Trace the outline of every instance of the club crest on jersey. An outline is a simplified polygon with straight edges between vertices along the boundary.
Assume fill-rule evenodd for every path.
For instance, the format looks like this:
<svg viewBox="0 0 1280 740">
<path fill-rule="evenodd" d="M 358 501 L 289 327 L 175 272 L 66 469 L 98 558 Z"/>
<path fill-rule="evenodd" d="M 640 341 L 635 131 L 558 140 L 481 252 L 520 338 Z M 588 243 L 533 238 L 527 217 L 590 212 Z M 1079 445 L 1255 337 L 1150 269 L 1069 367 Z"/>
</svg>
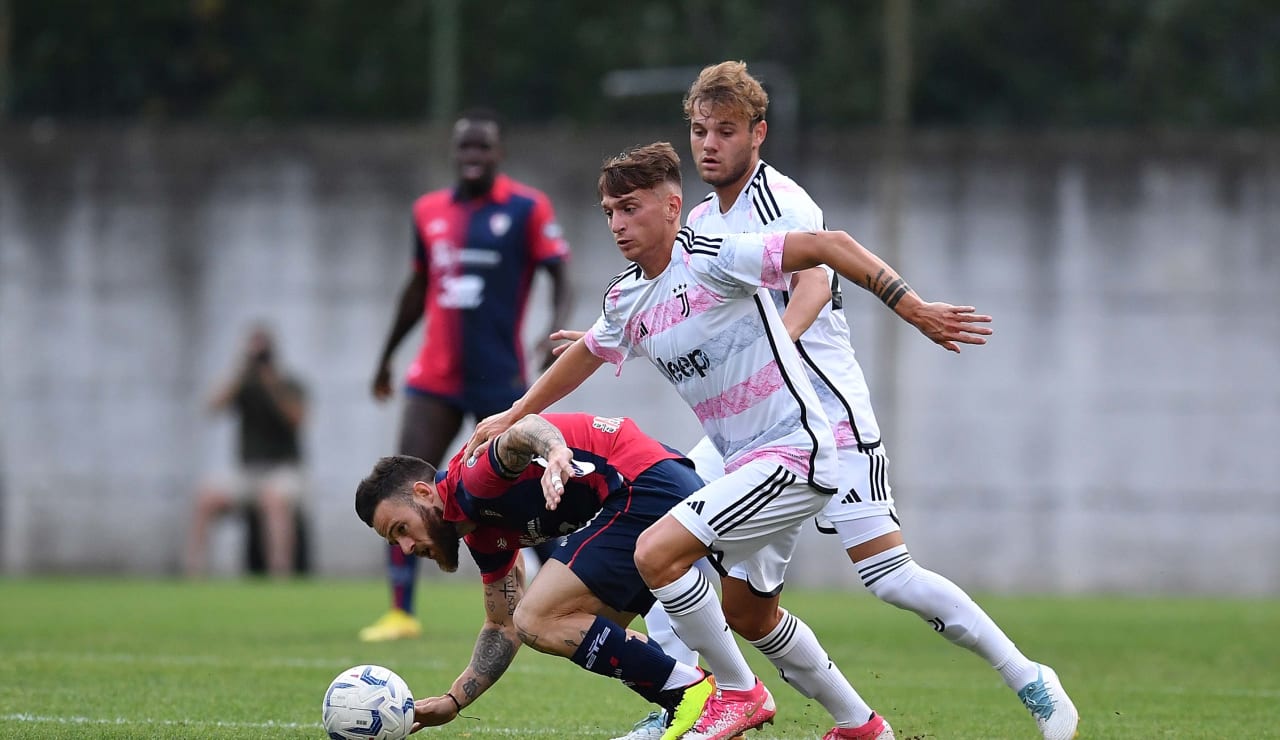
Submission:
<svg viewBox="0 0 1280 740">
<path fill-rule="evenodd" d="M 681 315 L 687 318 L 690 314 L 690 305 L 687 293 L 687 284 L 681 283 L 673 289 L 673 293 L 679 298 L 681 306 Z"/>
<path fill-rule="evenodd" d="M 448 229 L 448 222 L 442 218 L 435 218 L 428 223 L 426 231 L 429 236 L 437 236 L 445 233 Z"/>
<path fill-rule="evenodd" d="M 490 217 L 489 224 L 492 235 L 499 237 L 505 235 L 511 226 L 511 219 L 509 215 L 505 213 L 495 213 Z"/>
</svg>

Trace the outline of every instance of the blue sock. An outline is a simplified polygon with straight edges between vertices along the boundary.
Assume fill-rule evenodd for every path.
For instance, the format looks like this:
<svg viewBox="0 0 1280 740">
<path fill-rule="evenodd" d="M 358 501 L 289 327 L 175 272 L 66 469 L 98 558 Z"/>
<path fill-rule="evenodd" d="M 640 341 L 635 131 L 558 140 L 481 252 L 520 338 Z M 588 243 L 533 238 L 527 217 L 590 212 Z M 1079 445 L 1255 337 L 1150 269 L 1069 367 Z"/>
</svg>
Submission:
<svg viewBox="0 0 1280 740">
<path fill-rule="evenodd" d="M 393 606 L 411 614 L 413 613 L 413 593 L 416 580 L 417 563 L 418 557 L 405 554 L 398 545 L 388 545 L 389 551 L 389 566 L 388 571 L 392 590 Z"/>
<path fill-rule="evenodd" d="M 665 653 L 653 643 L 640 639 L 628 639 L 626 632 L 622 627 L 601 617 L 597 617 L 585 635 L 581 644 L 571 658 L 572 662 L 592 672 L 620 680 L 628 687 L 651 703 L 663 703 L 662 688 L 676 666 L 676 661 Z"/>
</svg>

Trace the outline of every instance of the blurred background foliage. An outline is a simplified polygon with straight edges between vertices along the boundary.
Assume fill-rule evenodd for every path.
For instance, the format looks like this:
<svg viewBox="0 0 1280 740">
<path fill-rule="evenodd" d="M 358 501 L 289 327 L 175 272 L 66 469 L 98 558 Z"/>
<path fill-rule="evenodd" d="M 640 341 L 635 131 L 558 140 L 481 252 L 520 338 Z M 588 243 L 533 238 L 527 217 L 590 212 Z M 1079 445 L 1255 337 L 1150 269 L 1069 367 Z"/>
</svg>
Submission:
<svg viewBox="0 0 1280 740">
<path fill-rule="evenodd" d="M 610 5 L 582 0 L 485 3 L 462 0 L 133 0 L 123 3 L 82 0 L 1 0 L 0 104 L 8 118 L 54 117 L 229 121 L 321 119 L 351 121 L 415 120 L 431 115 L 433 87 L 452 84 L 457 105 L 490 104 L 516 122 L 669 121 L 670 106 L 610 102 L 601 95 L 601 79 L 613 69 L 698 65 L 731 57 L 776 63 L 793 75 L 802 101 L 800 123 L 808 128 L 876 125 L 882 118 L 884 3 L 829 0 L 645 0 Z M 1075 0 L 1065 4 L 1017 0 L 915 0 L 911 15 L 911 117 L 917 125 L 947 127 L 1268 127 L 1280 121 L 1280 9 L 1274 0 Z"/>
</svg>

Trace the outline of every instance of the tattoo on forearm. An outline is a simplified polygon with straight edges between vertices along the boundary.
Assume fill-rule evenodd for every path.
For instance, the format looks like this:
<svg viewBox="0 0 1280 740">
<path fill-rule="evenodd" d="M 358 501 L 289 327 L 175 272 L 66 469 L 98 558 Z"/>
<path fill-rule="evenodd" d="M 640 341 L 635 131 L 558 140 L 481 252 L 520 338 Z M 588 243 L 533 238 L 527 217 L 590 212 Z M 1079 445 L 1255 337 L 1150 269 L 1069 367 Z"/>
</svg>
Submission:
<svg viewBox="0 0 1280 740">
<path fill-rule="evenodd" d="M 469 678 L 463 685 L 462 690 L 464 694 L 468 699 L 468 703 L 471 703 L 482 692 L 479 682 L 474 678 Z"/>
<path fill-rule="evenodd" d="M 507 614 L 513 615 L 520 601 L 522 593 L 522 588 L 521 584 L 516 583 L 514 578 L 509 577 L 502 582 L 500 587 L 500 591 L 505 598 Z"/>
<path fill-rule="evenodd" d="M 477 640 L 471 663 L 471 667 L 478 676 L 487 679 L 490 684 L 496 682 L 509 666 L 513 659 L 517 646 L 512 642 L 498 629 L 483 630 Z"/>
<path fill-rule="evenodd" d="M 903 296 L 913 291 L 903 278 L 881 269 L 875 276 L 867 275 L 865 286 L 891 309 L 895 308 Z"/>
<path fill-rule="evenodd" d="M 527 467 L 535 455 L 548 456 L 555 447 L 565 445 L 564 437 L 556 427 L 540 417 L 535 416 L 526 418 L 512 427 L 504 434 L 503 443 L 498 448 L 498 457 L 504 468 L 511 470 L 517 473 Z"/>
<path fill-rule="evenodd" d="M 498 464 L 499 474 L 508 479 L 516 479 L 532 460 L 532 454 L 524 452 L 517 448 L 518 435 L 513 434 L 513 430 L 509 430 L 497 438 L 493 443 L 496 451 L 495 458 Z"/>
<path fill-rule="evenodd" d="M 538 636 L 534 634 L 521 629 L 517 629 L 518 635 L 523 643 L 533 648 L 537 649 Z"/>
</svg>

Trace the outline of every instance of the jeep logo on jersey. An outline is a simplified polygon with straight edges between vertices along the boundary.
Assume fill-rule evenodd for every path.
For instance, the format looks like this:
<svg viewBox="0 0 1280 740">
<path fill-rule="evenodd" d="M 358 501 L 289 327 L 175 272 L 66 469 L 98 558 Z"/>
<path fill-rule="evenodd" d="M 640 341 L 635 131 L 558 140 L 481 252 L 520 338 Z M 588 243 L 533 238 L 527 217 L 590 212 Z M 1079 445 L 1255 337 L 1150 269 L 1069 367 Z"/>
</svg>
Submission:
<svg viewBox="0 0 1280 740">
<path fill-rule="evenodd" d="M 710 365 L 710 359 L 701 349 L 696 349 L 686 355 L 670 360 L 664 360 L 660 358 L 655 358 L 656 363 L 661 371 L 666 375 L 671 382 L 676 382 L 696 376 L 705 378 Z"/>
<path fill-rule="evenodd" d="M 505 213 L 495 213 L 490 218 L 489 223 L 490 229 L 493 235 L 499 237 L 503 236 L 509 229 L 511 225 L 511 219 L 509 215 Z"/>
</svg>

